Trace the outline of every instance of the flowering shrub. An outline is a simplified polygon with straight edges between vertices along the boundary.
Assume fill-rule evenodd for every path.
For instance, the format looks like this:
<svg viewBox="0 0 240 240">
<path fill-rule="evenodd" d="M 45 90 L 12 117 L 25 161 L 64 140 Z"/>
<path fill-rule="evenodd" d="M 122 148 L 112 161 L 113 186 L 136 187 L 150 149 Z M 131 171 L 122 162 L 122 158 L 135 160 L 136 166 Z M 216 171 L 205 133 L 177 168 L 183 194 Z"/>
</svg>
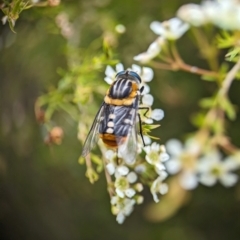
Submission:
<svg viewBox="0 0 240 240">
<path fill-rule="evenodd" d="M 225 187 L 232 187 L 238 182 L 238 176 L 235 172 L 240 168 L 240 149 L 232 143 L 226 129 L 227 123 L 236 119 L 236 109 L 229 96 L 229 90 L 234 80 L 239 78 L 240 61 L 239 54 L 240 3 L 236 0 L 211 0 L 196 4 L 187 4 L 180 7 L 172 19 L 161 21 L 154 21 L 150 24 L 150 28 L 156 35 L 156 39 L 146 47 L 146 51 L 133 56 L 134 60 L 144 65 L 144 67 L 134 64 L 129 68 L 139 74 L 142 79 L 144 88 L 140 105 L 151 108 L 146 117 L 141 110 L 139 112 L 143 121 L 144 146 L 140 137 L 138 143 L 138 155 L 134 162 L 129 163 L 125 162 L 116 163 L 116 153 L 108 149 L 99 141 L 98 145 L 100 152 L 93 151 L 86 159 L 80 158 L 79 163 L 86 163 L 87 168 L 86 175 L 92 184 L 99 179 L 99 172 L 104 172 L 107 182 L 112 212 L 115 216 L 118 223 L 123 223 L 126 217 L 130 215 L 135 205 L 143 203 L 144 198 L 142 193 L 143 187 L 148 187 L 155 202 L 161 202 L 159 195 L 164 195 L 171 190 L 170 182 L 182 190 L 192 190 L 201 184 L 208 186 L 214 186 L 218 182 Z M 124 67 L 112 52 L 118 40 L 118 34 L 124 34 L 126 28 L 121 24 L 116 25 L 113 32 L 105 31 L 103 38 L 103 50 L 101 49 L 102 39 L 98 39 L 84 51 L 77 48 L 75 39 L 77 30 L 66 13 L 62 12 L 56 17 L 55 22 L 63 38 L 67 41 L 69 49 L 67 57 L 69 65 L 68 71 L 62 73 L 62 77 L 56 88 L 52 88 L 47 94 L 40 96 L 36 103 L 35 110 L 36 116 L 44 131 L 46 144 L 60 144 L 64 135 L 61 128 L 54 123 L 54 114 L 60 110 L 67 112 L 78 124 L 78 139 L 83 143 L 99 106 L 95 99 L 99 98 L 103 99 L 109 84 L 113 83 L 116 73 L 129 67 Z M 158 126 L 157 122 L 163 119 L 165 112 L 161 109 L 151 109 L 154 101 L 148 82 L 153 80 L 154 70 L 183 71 L 198 75 L 201 80 L 215 83 L 215 91 L 210 97 L 199 100 L 200 109 L 192 119 L 192 123 L 196 126 L 197 130 L 182 141 L 175 139 L 169 139 L 165 145 L 159 143 L 154 137 L 154 129 Z M 184 57 L 179 53 L 177 43 L 180 38 L 187 37 L 188 33 L 192 34 L 193 43 L 197 45 L 201 58 L 206 61 L 207 69 L 185 63 Z M 39 1 L 26 2 L 14 0 L 11 4 L 4 3 L 1 8 L 5 16 L 1 19 L 4 24 L 7 20 L 12 30 L 20 12 L 33 6 L 41 5 Z M 223 48 L 226 53 L 224 60 L 220 60 L 219 56 Z M 48 5 L 58 5 L 60 1 L 47 1 Z M 101 74 L 105 71 L 105 77 Z"/>
</svg>

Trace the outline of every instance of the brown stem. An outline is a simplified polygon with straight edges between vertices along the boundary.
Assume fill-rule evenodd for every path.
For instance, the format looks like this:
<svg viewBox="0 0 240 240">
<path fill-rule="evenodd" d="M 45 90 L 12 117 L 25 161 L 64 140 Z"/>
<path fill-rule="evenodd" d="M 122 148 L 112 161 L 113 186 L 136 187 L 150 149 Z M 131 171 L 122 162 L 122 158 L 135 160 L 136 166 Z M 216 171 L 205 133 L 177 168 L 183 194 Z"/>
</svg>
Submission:
<svg viewBox="0 0 240 240">
<path fill-rule="evenodd" d="M 184 71 L 200 75 L 206 75 L 214 77 L 218 77 L 218 73 L 211 71 L 199 68 L 198 67 L 189 65 L 184 62 L 180 56 L 177 49 L 174 42 L 173 44 L 172 42 L 171 47 L 172 53 L 175 60 L 175 65 L 173 66 L 177 69 L 176 70 L 180 69 Z"/>
<path fill-rule="evenodd" d="M 85 159 L 86 159 L 86 164 L 88 169 L 91 169 L 92 168 L 92 164 L 90 154 L 88 154 Z"/>
<path fill-rule="evenodd" d="M 177 65 L 179 68 L 180 69 L 187 72 L 193 73 L 199 75 L 205 75 L 213 77 L 218 77 L 218 73 L 211 71 L 199 68 L 198 67 L 189 65 L 183 62 L 178 62 L 178 65 Z"/>
<path fill-rule="evenodd" d="M 102 149 L 101 145 L 100 148 L 100 149 L 102 153 L 103 161 L 105 175 L 107 183 L 107 190 L 109 194 L 110 198 L 112 198 L 115 194 L 115 192 L 113 188 L 113 184 L 112 179 L 106 168 L 106 160 L 104 156 L 104 154 L 106 150 L 107 149 Z"/>
</svg>

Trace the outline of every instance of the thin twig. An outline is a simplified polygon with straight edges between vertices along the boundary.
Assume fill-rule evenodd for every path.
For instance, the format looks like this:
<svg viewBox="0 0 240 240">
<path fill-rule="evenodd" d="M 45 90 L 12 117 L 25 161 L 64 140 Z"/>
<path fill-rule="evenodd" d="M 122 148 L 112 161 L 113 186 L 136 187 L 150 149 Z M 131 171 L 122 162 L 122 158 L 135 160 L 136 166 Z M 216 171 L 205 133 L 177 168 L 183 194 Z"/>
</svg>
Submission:
<svg viewBox="0 0 240 240">
<path fill-rule="evenodd" d="M 198 67 L 189 65 L 183 62 L 180 62 L 179 64 L 178 62 L 178 66 L 181 70 L 192 73 L 199 75 L 205 75 L 218 78 L 218 73 L 216 73 L 216 72 L 203 69 L 199 68 Z"/>
<path fill-rule="evenodd" d="M 108 171 L 107 172 L 106 164 L 106 160 L 104 156 L 104 153 L 106 149 L 104 151 L 101 147 L 100 145 L 100 149 L 102 153 L 103 161 L 105 175 L 107 183 L 107 190 L 109 194 L 110 198 L 112 198 L 113 197 L 115 192 L 112 187 L 113 187 L 113 184 L 112 179 Z"/>
<path fill-rule="evenodd" d="M 240 68 L 240 57 L 238 61 L 228 73 L 222 83 L 222 86 L 219 92 L 219 95 L 227 95 L 228 92 L 232 82 L 235 78 L 236 75 Z"/>
<path fill-rule="evenodd" d="M 195 66 L 192 66 L 185 63 L 180 56 L 177 49 L 174 42 L 173 44 L 172 42 L 171 47 L 172 53 L 175 60 L 175 67 L 184 71 L 192 73 L 199 75 L 206 75 L 214 77 L 217 77 L 218 75 L 219 74 L 213 71 L 202 69 Z"/>
</svg>

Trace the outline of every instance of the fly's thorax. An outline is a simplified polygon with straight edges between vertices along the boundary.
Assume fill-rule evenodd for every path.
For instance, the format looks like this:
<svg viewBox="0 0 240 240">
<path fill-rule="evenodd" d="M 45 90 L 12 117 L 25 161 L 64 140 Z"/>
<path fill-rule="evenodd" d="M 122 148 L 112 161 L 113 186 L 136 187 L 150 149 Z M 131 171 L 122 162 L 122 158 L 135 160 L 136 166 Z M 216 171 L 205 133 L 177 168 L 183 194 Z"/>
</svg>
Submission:
<svg viewBox="0 0 240 240">
<path fill-rule="evenodd" d="M 140 95 L 140 89 L 139 91 L 140 83 L 127 79 L 119 79 L 113 83 L 107 92 L 105 97 L 104 99 L 105 103 L 113 105 L 117 105 L 119 106 L 123 105 L 125 106 L 129 106 L 133 104 L 135 98 Z"/>
</svg>

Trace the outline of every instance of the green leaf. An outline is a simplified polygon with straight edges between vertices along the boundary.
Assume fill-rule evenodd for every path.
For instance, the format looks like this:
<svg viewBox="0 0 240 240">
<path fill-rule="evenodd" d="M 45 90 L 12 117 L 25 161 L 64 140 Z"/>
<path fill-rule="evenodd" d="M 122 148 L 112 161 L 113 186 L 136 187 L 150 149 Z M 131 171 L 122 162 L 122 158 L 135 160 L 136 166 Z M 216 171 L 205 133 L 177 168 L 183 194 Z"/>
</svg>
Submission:
<svg viewBox="0 0 240 240">
<path fill-rule="evenodd" d="M 228 53 L 225 55 L 226 59 L 226 60 L 231 61 L 229 62 L 235 61 L 239 58 L 240 48 L 240 47 L 235 47 L 231 49 L 230 49 Z"/>
<path fill-rule="evenodd" d="M 212 97 L 210 98 L 204 98 L 200 100 L 199 105 L 203 108 L 209 109 L 210 108 L 214 106 L 216 101 L 215 100 L 215 96 L 214 98 Z"/>
<path fill-rule="evenodd" d="M 86 172 L 86 176 L 89 180 L 91 184 L 92 182 L 92 184 L 98 180 L 99 176 L 93 168 L 88 168 Z"/>
<path fill-rule="evenodd" d="M 218 100 L 220 106 L 226 113 L 226 115 L 230 118 L 228 119 L 235 120 L 236 116 L 236 112 L 234 107 L 232 103 L 230 102 L 228 98 L 225 97 Z"/>
<path fill-rule="evenodd" d="M 216 77 L 207 75 L 202 75 L 201 78 L 202 80 L 214 82 L 216 81 Z"/>
<path fill-rule="evenodd" d="M 81 156 L 78 158 L 78 163 L 82 165 L 85 163 L 85 158 Z"/>
<path fill-rule="evenodd" d="M 228 32 L 226 31 L 222 31 L 221 34 L 217 35 L 216 40 L 217 40 L 217 44 L 218 48 L 228 48 L 234 46 L 236 41 L 235 36 L 234 36 Z"/>
<path fill-rule="evenodd" d="M 103 164 L 102 160 L 99 156 L 92 153 L 91 155 L 91 159 L 97 166 L 97 172 L 101 172 L 103 169 Z"/>
<path fill-rule="evenodd" d="M 197 113 L 191 116 L 191 122 L 197 127 L 201 127 L 203 125 L 205 117 L 205 113 L 201 112 Z"/>
</svg>

